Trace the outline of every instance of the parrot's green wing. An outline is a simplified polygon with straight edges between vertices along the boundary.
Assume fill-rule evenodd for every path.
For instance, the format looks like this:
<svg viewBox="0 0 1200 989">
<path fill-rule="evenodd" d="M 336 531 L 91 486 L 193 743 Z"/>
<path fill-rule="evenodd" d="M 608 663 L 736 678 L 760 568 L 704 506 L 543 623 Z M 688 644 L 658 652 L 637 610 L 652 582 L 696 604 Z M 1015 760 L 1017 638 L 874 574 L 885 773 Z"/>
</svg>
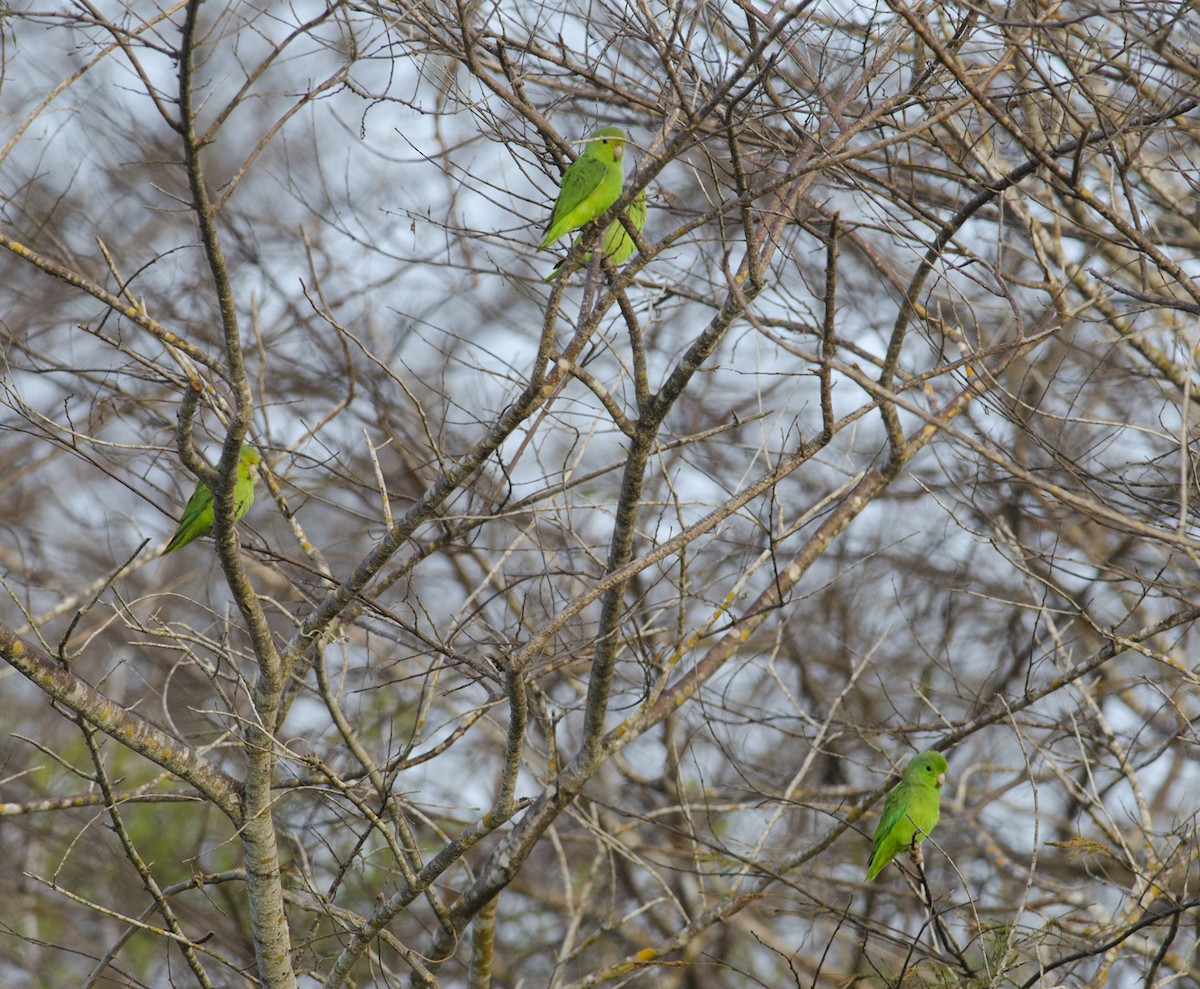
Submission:
<svg viewBox="0 0 1200 989">
<path fill-rule="evenodd" d="M 211 532 L 214 525 L 214 497 L 210 489 L 199 480 L 186 506 L 176 532 L 162 554 L 170 553 Z M 243 517 L 253 501 L 254 489 L 254 473 L 251 468 L 260 462 L 260 454 L 252 446 L 244 445 L 240 453 L 234 490 L 235 510 L 235 522 Z"/>
<path fill-rule="evenodd" d="M 559 194 L 552 210 L 551 217 L 539 249 L 545 249 L 565 234 L 583 226 L 600 216 L 619 198 L 623 183 L 622 159 L 625 137 L 620 128 L 606 127 L 595 131 L 587 140 L 586 148 L 564 174 L 561 181 Z"/>
<path fill-rule="evenodd" d="M 598 159 L 582 156 L 564 174 L 559 196 L 553 209 L 550 222 L 539 248 L 545 248 L 569 231 L 579 228 L 597 217 L 607 209 L 607 205 L 598 207 L 599 200 L 597 196 L 610 167 Z"/>
<path fill-rule="evenodd" d="M 186 505 L 177 530 L 165 549 L 164 554 L 172 552 L 186 545 L 194 540 L 211 532 L 214 522 L 213 493 L 203 482 L 198 482 Z"/>
<path fill-rule="evenodd" d="M 889 793 L 885 801 L 884 810 L 874 836 L 877 843 L 881 839 L 893 833 L 902 823 L 911 803 L 913 795 L 913 787 L 907 784 L 901 783 Z"/>
<path fill-rule="evenodd" d="M 867 880 L 873 880 L 891 860 L 897 852 L 911 843 L 915 830 L 907 815 L 912 798 L 913 786 L 902 782 L 888 794 L 881 817 L 873 837 L 873 849 L 866 876 Z"/>
<path fill-rule="evenodd" d="M 618 217 L 614 219 L 605 232 L 602 245 L 605 257 L 614 265 L 620 264 L 632 256 L 636 249 L 635 243 Z M 645 189 L 642 189 L 624 212 L 639 232 L 644 228 L 647 214 Z M 558 276 L 566 259 L 557 264 L 545 280 L 550 281 Z M 591 259 L 590 251 L 582 258 L 585 262 Z"/>
</svg>

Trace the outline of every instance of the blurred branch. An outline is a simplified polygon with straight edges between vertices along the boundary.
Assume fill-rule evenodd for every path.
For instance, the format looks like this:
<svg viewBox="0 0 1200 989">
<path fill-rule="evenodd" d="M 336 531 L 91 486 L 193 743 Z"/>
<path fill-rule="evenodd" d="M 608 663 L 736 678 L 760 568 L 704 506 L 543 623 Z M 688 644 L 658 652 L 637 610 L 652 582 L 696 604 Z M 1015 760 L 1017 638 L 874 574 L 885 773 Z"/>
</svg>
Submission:
<svg viewBox="0 0 1200 989">
<path fill-rule="evenodd" d="M 11 628 L 0 623 L 0 656 L 49 696 L 122 744 L 172 773 L 193 787 L 225 813 L 236 825 L 241 819 L 240 783 L 199 756 L 179 739 L 170 736 L 122 706 L 115 703 L 39 650 L 20 639 Z"/>
<path fill-rule="evenodd" d="M 67 267 L 41 255 L 8 236 L 0 232 L 0 246 L 53 278 L 73 287 L 96 299 L 117 315 L 122 316 L 144 329 L 163 344 L 176 349 L 208 368 L 221 380 L 228 381 L 228 371 L 219 360 L 172 332 L 150 317 L 141 306 L 135 306 L 125 301 Z"/>
</svg>

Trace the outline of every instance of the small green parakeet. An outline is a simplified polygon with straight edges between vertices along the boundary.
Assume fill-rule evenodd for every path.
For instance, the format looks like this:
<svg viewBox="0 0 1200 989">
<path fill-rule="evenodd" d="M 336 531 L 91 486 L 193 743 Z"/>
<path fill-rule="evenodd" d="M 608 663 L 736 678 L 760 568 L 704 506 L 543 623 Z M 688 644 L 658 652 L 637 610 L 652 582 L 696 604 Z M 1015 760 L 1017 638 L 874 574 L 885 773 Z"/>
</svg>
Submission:
<svg viewBox="0 0 1200 989">
<path fill-rule="evenodd" d="M 553 207 L 551 217 L 539 249 L 545 249 L 565 234 L 584 226 L 603 214 L 620 196 L 624 181 L 622 162 L 626 137 L 621 129 L 611 126 L 597 129 L 586 140 L 584 150 L 562 177 L 559 194 Z"/>
<path fill-rule="evenodd" d="M 602 244 L 604 255 L 614 265 L 621 264 L 636 252 L 636 244 L 618 217 L 606 229 Z M 625 214 L 640 233 L 644 227 L 647 215 L 646 194 L 643 188 L 627 207 Z M 560 261 L 545 280 L 550 281 L 558 276 L 565 262 Z M 591 261 L 591 251 L 584 256 L 584 261 Z"/>
<path fill-rule="evenodd" d="M 917 845 L 929 835 L 938 822 L 940 814 L 940 793 L 948 767 L 946 757 L 935 751 L 924 751 L 910 759 L 899 782 L 886 797 L 881 818 L 874 833 L 872 854 L 866 873 L 866 880 L 873 881 L 898 852 Z"/>
<path fill-rule="evenodd" d="M 202 536 L 208 535 L 214 527 L 214 495 L 205 483 L 198 481 L 194 490 L 186 505 L 176 533 L 163 551 L 164 555 L 182 547 Z M 260 453 L 251 445 L 244 445 L 240 452 L 234 489 L 234 522 L 239 521 L 246 513 L 253 501 L 254 495 L 255 473 L 252 468 L 260 462 Z"/>
</svg>

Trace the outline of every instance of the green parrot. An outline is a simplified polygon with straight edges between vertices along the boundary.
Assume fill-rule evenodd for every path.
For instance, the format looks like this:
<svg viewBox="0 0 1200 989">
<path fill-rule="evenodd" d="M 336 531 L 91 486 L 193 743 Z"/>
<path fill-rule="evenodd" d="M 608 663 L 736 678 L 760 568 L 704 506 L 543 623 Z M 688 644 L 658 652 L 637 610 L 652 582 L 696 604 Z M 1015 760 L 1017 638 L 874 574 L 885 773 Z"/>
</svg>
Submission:
<svg viewBox="0 0 1200 989">
<path fill-rule="evenodd" d="M 164 555 L 182 547 L 194 540 L 211 532 L 214 524 L 214 496 L 206 484 L 199 480 L 186 505 L 176 533 L 163 551 Z M 244 445 L 241 450 L 237 467 L 237 476 L 234 486 L 234 522 L 239 521 L 246 513 L 253 501 L 254 495 L 255 473 L 252 468 L 260 462 L 260 454 L 253 446 Z"/>
<path fill-rule="evenodd" d="M 636 250 L 636 244 L 618 217 L 606 229 L 602 244 L 603 253 L 613 265 L 624 263 Z M 646 194 L 643 188 L 627 207 L 625 213 L 639 232 L 643 229 L 647 217 Z M 547 277 L 548 282 L 558 276 L 564 263 L 561 260 Z M 587 252 L 583 260 L 590 260 L 592 252 Z"/>
<path fill-rule="evenodd" d="M 873 881 L 898 852 L 917 845 L 929 835 L 938 822 L 940 814 L 940 790 L 945 780 L 947 761 L 943 755 L 935 751 L 923 751 L 909 760 L 901 780 L 886 797 L 882 814 L 873 836 L 873 850 L 866 874 L 867 881 Z"/>
<path fill-rule="evenodd" d="M 621 129 L 611 126 L 597 129 L 586 140 L 585 149 L 564 174 L 561 181 L 559 194 L 553 207 L 551 217 L 539 249 L 545 249 L 565 234 L 584 226 L 603 214 L 620 197 L 624 180 L 622 160 L 626 138 Z"/>
</svg>

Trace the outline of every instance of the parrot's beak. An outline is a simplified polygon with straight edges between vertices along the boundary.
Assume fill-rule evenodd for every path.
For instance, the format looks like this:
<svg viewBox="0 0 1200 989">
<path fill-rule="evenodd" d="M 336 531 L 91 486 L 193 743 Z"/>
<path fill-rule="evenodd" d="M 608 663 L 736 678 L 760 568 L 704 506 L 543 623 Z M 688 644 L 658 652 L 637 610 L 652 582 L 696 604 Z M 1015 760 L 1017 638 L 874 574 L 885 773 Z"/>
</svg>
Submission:
<svg viewBox="0 0 1200 989">
<path fill-rule="evenodd" d="M 936 779 L 937 785 L 940 787 L 945 783 L 946 775 L 944 772 L 938 775 Z"/>
<path fill-rule="evenodd" d="M 613 151 L 615 161 L 619 163 L 622 159 L 624 151 L 624 143 L 616 145 Z"/>
</svg>

